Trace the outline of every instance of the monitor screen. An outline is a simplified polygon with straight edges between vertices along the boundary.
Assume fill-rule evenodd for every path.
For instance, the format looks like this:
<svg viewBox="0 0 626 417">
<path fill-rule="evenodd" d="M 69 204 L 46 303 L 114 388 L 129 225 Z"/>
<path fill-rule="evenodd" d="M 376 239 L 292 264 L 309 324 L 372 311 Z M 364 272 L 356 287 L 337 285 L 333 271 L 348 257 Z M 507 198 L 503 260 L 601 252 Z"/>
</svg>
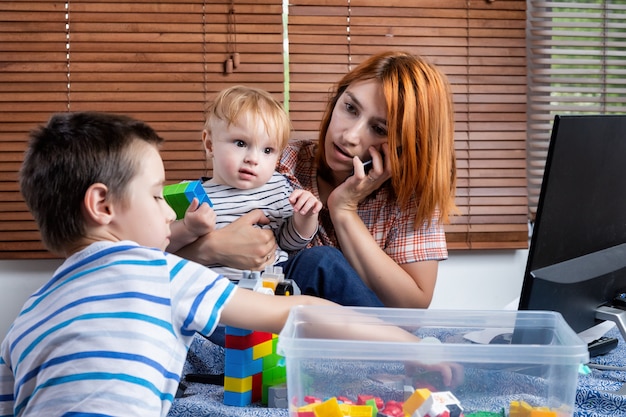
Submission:
<svg viewBox="0 0 626 417">
<path fill-rule="evenodd" d="M 622 314 L 614 299 L 626 291 L 626 115 L 555 116 L 545 168 L 520 299 L 519 309 L 546 310 L 559 311 L 575 332 L 583 331 L 605 319 L 618 320 L 598 314 L 598 309 L 617 307 L 616 314 Z"/>
</svg>

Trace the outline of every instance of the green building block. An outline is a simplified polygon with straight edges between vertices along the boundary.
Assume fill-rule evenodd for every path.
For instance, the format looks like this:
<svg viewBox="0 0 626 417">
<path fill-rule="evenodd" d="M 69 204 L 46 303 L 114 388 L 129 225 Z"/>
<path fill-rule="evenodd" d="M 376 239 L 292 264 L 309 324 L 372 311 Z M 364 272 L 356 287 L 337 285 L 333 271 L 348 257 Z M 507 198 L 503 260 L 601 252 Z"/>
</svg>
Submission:
<svg viewBox="0 0 626 417">
<path fill-rule="evenodd" d="M 195 181 L 185 182 L 164 186 L 163 194 L 166 201 L 176 213 L 176 219 L 179 220 L 183 218 L 186 211 L 195 196 L 201 204 L 206 202 L 210 207 L 214 207 L 212 203 L 205 191 L 200 180 Z"/>
</svg>

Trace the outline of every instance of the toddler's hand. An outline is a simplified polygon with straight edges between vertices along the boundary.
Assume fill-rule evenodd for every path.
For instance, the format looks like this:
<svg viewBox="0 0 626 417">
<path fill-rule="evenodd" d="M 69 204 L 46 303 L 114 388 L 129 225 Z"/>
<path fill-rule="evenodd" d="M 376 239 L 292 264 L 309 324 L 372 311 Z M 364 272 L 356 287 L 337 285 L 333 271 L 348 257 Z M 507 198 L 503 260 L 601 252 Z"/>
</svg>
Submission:
<svg viewBox="0 0 626 417">
<path fill-rule="evenodd" d="M 322 203 L 310 192 L 306 190 L 302 189 L 297 189 L 292 192 L 289 198 L 289 200 L 293 207 L 294 211 L 304 216 L 316 216 L 320 211 L 322 207 Z"/>
<path fill-rule="evenodd" d="M 216 221 L 216 215 L 214 210 L 206 203 L 200 204 L 197 198 L 194 197 L 184 216 L 183 221 L 184 225 L 190 232 L 199 237 L 211 232 L 214 230 Z"/>
</svg>

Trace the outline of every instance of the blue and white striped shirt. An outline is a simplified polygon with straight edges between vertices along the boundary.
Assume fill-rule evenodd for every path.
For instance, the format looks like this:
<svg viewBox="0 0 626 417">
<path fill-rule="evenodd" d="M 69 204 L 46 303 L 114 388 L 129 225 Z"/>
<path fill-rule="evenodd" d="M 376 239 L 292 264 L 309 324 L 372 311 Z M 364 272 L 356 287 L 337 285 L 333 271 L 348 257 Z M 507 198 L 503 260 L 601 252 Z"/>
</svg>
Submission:
<svg viewBox="0 0 626 417">
<path fill-rule="evenodd" d="M 189 346 L 196 331 L 209 336 L 218 323 L 222 309 L 236 288 L 226 279 L 205 267 L 159 250 L 141 247 L 131 241 L 120 242 L 98 242 L 68 258 L 55 273 L 52 279 L 29 298 L 13 324 L 1 346 L 0 371 L 0 416 L 50 416 L 76 412 L 81 415 L 148 416 L 165 416 L 170 408 L 176 391 Z"/>
<path fill-rule="evenodd" d="M 294 212 L 293 207 L 289 201 L 289 197 L 293 191 L 286 178 L 275 171 L 269 181 L 262 186 L 254 189 L 239 189 L 226 185 L 213 183 L 209 180 L 203 182 L 203 187 L 213 204 L 213 208 L 216 214 L 216 230 L 224 227 L 233 222 L 243 215 L 255 209 L 261 209 L 271 222 L 266 227 L 273 229 L 278 245 L 274 264 L 285 262 L 288 258 L 288 253 L 302 249 L 311 241 L 312 237 L 304 238 L 296 231 L 292 220 Z M 242 271 L 220 265 L 209 265 L 212 269 L 230 278 L 239 279 Z"/>
</svg>

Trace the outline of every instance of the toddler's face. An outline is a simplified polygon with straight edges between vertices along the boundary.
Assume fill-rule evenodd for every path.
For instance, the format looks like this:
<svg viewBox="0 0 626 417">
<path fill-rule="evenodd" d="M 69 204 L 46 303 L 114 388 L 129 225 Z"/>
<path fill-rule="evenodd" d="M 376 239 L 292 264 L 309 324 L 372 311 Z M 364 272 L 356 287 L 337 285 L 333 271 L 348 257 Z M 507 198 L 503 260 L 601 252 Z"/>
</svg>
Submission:
<svg viewBox="0 0 626 417">
<path fill-rule="evenodd" d="M 249 117 L 243 117 L 235 124 L 228 125 L 224 120 L 220 120 L 213 124 L 213 129 L 205 140 L 205 146 L 213 158 L 213 182 L 228 185 L 240 189 L 250 189 L 257 188 L 266 183 L 271 177 L 275 169 L 281 151 L 278 146 L 278 138 L 269 136 L 262 121 Z"/>
<path fill-rule="evenodd" d="M 114 218 L 111 224 L 112 230 L 118 240 L 131 240 L 143 246 L 158 248 L 164 250 L 169 244 L 171 222 L 175 220 L 176 215 L 163 198 L 163 187 L 165 180 L 164 166 L 158 150 L 155 146 L 145 143 L 141 143 L 137 145 L 140 160 L 135 177 L 128 183 L 127 201 L 116 205 Z"/>
</svg>

